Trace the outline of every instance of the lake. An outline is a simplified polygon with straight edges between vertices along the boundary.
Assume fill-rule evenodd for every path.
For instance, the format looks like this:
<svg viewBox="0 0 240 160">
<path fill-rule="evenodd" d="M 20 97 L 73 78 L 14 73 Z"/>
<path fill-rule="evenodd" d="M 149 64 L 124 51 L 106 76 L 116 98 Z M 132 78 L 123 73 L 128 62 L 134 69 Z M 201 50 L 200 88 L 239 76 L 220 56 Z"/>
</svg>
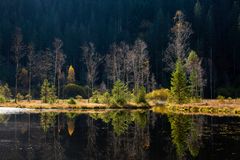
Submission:
<svg viewBox="0 0 240 160">
<path fill-rule="evenodd" d="M 62 160 L 60 159 L 73 160 L 79 159 L 88 160 L 157 160 L 194 159 L 205 160 L 210 159 L 214 160 L 229 159 L 240 159 L 240 117 L 226 117 L 191 115 L 182 115 L 172 114 L 170 115 L 157 113 L 147 110 L 99 110 L 93 111 L 63 112 L 56 110 L 49 112 L 44 111 L 11 109 L 5 108 L 0 110 L 0 149 L 1 159 L 12 160 L 30 159 L 43 160 L 53 159 Z"/>
</svg>

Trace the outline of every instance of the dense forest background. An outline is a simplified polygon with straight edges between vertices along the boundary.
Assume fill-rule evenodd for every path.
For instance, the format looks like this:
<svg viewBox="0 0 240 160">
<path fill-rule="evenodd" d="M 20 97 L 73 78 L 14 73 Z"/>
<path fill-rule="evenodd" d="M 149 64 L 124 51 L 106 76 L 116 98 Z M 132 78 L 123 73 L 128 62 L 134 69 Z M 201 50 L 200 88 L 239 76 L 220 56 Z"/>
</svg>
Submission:
<svg viewBox="0 0 240 160">
<path fill-rule="evenodd" d="M 102 55 L 106 55 L 109 51 L 109 47 L 112 43 L 117 42 L 124 41 L 129 44 L 133 44 L 137 37 L 147 42 L 150 59 L 151 72 L 154 73 L 159 86 L 169 87 L 170 74 L 164 70 L 165 65 L 162 59 L 169 41 L 169 33 L 173 23 L 173 17 L 177 10 L 182 10 L 186 16 L 186 20 L 191 23 L 194 33 L 191 39 L 191 49 L 195 50 L 203 60 L 202 64 L 205 70 L 205 77 L 207 81 L 205 92 L 206 97 L 216 96 L 221 88 L 229 90 L 230 96 L 237 96 L 238 91 L 240 91 L 240 53 L 240 4 L 239 0 L 23 0 L 0 0 L 0 79 L 4 82 L 8 82 L 10 86 L 14 86 L 15 68 L 15 64 L 13 59 L 14 55 L 11 50 L 14 34 L 17 27 L 21 28 L 23 36 L 23 40 L 25 44 L 34 43 L 36 50 L 43 50 L 46 48 L 52 48 L 54 38 L 59 38 L 64 42 L 63 49 L 67 57 L 66 62 L 66 70 L 68 65 L 73 65 L 76 70 L 77 79 L 81 85 L 86 85 L 86 68 L 83 62 L 83 56 L 81 46 L 87 42 L 94 42 L 97 51 Z M 102 71 L 100 72 L 99 84 L 106 79 Z M 211 85 L 213 89 L 212 96 L 210 91 Z M 24 58 L 21 65 L 25 65 Z"/>
</svg>

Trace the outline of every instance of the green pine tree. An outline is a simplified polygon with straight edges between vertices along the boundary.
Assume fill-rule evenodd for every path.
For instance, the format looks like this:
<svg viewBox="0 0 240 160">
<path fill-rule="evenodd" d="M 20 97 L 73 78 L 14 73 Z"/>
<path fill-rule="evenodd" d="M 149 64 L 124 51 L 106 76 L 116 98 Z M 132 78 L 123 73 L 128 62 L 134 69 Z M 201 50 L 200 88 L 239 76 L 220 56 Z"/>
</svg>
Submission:
<svg viewBox="0 0 240 160">
<path fill-rule="evenodd" d="M 187 102 L 188 98 L 188 92 L 187 79 L 185 70 L 183 65 L 181 61 L 177 59 L 175 71 L 172 73 L 171 84 L 171 96 L 173 101 L 179 104 Z"/>
<path fill-rule="evenodd" d="M 130 94 L 129 93 L 127 85 L 126 85 L 122 82 L 119 80 L 117 80 L 114 84 L 114 86 L 112 90 L 112 99 L 113 103 L 118 105 L 122 105 L 126 104 Z"/>
<path fill-rule="evenodd" d="M 41 98 L 44 104 L 45 103 L 54 103 L 56 99 L 56 91 L 54 86 L 49 83 L 47 79 L 45 79 L 41 87 Z"/>
</svg>

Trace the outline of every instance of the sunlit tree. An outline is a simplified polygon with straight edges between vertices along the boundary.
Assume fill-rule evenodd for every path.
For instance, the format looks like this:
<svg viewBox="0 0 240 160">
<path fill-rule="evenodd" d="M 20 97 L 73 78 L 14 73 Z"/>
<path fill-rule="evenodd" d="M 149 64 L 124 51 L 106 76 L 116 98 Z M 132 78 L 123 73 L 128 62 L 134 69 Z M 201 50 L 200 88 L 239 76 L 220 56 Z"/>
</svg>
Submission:
<svg viewBox="0 0 240 160">
<path fill-rule="evenodd" d="M 75 71 L 72 65 L 71 64 L 68 70 L 67 82 L 70 83 L 75 83 L 76 82 L 75 77 Z"/>
<path fill-rule="evenodd" d="M 174 22 L 175 24 L 171 29 L 170 41 L 166 50 L 164 60 L 167 66 L 167 68 L 166 69 L 171 71 L 175 69 L 176 61 L 178 60 L 182 62 L 183 64 L 186 59 L 190 49 L 189 48 L 189 39 L 193 32 L 191 28 L 191 24 L 185 20 L 185 16 L 183 12 L 181 11 L 177 11 L 174 18 Z"/>
<path fill-rule="evenodd" d="M 54 85 L 52 85 L 47 81 L 49 80 L 45 79 L 41 87 L 41 98 L 44 104 L 45 103 L 51 103 L 55 102 L 56 98 L 56 93 Z"/>
<path fill-rule="evenodd" d="M 191 95 L 194 98 L 199 98 L 203 96 L 203 88 L 205 84 L 205 79 L 204 81 L 203 74 L 204 74 L 203 69 L 201 65 L 201 61 L 198 56 L 196 52 L 195 51 L 191 51 L 188 57 L 187 64 L 187 69 L 189 74 L 190 88 L 189 86 Z"/>
<path fill-rule="evenodd" d="M 126 85 L 122 82 L 119 80 L 117 80 L 114 84 L 112 91 L 112 99 L 113 103 L 119 105 L 117 104 L 122 105 L 126 104 L 128 99 L 129 99 L 129 94 L 130 96 L 128 89 L 127 85 Z"/>
<path fill-rule="evenodd" d="M 189 94 L 189 91 L 187 83 L 186 71 L 185 70 L 182 61 L 178 60 L 177 60 L 176 64 L 176 68 L 174 72 L 172 73 L 171 84 L 171 97 L 173 101 L 180 104 L 180 103 L 184 103 L 187 102 Z"/>
</svg>

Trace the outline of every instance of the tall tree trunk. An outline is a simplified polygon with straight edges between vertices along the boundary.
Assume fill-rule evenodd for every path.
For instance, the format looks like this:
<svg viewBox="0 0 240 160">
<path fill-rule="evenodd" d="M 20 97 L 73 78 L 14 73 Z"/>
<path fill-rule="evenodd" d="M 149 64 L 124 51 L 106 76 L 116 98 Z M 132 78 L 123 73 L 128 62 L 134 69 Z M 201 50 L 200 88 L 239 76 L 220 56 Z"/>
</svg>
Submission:
<svg viewBox="0 0 240 160">
<path fill-rule="evenodd" d="M 16 62 L 16 68 L 15 81 L 15 102 L 17 102 L 18 86 L 18 72 L 19 66 L 19 62 Z"/>
<path fill-rule="evenodd" d="M 210 50 L 210 60 L 211 60 L 210 64 L 211 62 L 210 67 L 210 95 L 212 100 L 213 96 L 213 61 L 212 48 Z"/>
<path fill-rule="evenodd" d="M 58 74 L 58 98 L 60 98 L 60 76 Z"/>
<path fill-rule="evenodd" d="M 54 87 L 56 87 L 56 83 L 57 69 L 57 51 L 54 52 L 56 52 L 55 55 L 55 61 L 54 74 Z"/>
<path fill-rule="evenodd" d="M 29 98 L 28 96 L 28 101 L 30 101 L 32 95 L 31 94 L 31 81 L 32 73 L 31 64 L 30 62 L 29 75 L 29 79 L 28 83 L 29 81 L 28 88 L 28 92 Z"/>
</svg>

